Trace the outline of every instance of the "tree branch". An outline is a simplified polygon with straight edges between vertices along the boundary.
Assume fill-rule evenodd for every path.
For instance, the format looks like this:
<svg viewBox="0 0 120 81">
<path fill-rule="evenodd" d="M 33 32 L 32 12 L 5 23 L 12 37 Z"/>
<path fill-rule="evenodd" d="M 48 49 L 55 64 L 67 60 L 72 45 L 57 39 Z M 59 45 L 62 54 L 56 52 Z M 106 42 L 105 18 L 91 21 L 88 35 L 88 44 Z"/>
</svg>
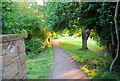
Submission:
<svg viewBox="0 0 120 81">
<path fill-rule="evenodd" d="M 118 57 L 119 53 L 119 39 L 118 26 L 117 20 L 118 14 L 119 2 L 119 0 L 117 0 L 116 8 L 115 13 L 114 19 L 115 25 L 116 34 L 117 40 L 117 49 L 116 56 L 112 63 L 110 67 L 110 73 L 112 70 L 112 68 L 114 64 Z"/>
</svg>

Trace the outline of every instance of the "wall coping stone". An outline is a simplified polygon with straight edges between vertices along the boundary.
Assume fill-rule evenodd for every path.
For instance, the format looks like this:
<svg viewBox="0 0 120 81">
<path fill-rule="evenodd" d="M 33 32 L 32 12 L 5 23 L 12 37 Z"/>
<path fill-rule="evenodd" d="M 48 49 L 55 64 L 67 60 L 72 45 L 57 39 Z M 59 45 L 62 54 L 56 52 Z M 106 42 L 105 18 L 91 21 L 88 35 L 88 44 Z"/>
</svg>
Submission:
<svg viewBox="0 0 120 81">
<path fill-rule="evenodd" d="M 0 43 L 3 43 L 12 41 L 22 39 L 27 38 L 28 35 L 26 34 L 3 34 L 5 35 L 0 35 Z"/>
</svg>

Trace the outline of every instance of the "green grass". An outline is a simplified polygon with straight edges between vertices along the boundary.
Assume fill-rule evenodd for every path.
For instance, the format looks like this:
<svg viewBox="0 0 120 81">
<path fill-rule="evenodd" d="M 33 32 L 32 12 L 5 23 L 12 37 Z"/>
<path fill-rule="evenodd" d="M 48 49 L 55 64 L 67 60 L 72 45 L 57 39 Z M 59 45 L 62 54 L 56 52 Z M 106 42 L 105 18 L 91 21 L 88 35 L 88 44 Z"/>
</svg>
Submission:
<svg viewBox="0 0 120 81">
<path fill-rule="evenodd" d="M 51 48 L 47 48 L 47 50 L 43 52 L 41 56 L 35 59 L 31 59 L 27 60 L 26 64 L 27 62 L 27 79 L 48 79 L 49 75 L 50 74 L 53 62 L 53 53 Z"/>
<path fill-rule="evenodd" d="M 87 74 L 89 78 L 96 79 L 107 79 L 116 78 L 120 78 L 120 77 L 113 77 L 117 75 L 116 73 L 110 73 L 109 70 L 110 63 L 112 62 L 112 59 L 110 55 L 106 53 L 96 53 L 96 50 L 102 50 L 102 47 L 99 47 L 96 42 L 91 39 L 88 40 L 88 46 L 89 50 L 80 50 L 82 43 L 81 39 L 79 38 L 68 38 L 64 39 L 60 41 L 59 42 L 60 47 L 75 60 L 78 64 L 80 69 L 81 69 Z"/>
</svg>

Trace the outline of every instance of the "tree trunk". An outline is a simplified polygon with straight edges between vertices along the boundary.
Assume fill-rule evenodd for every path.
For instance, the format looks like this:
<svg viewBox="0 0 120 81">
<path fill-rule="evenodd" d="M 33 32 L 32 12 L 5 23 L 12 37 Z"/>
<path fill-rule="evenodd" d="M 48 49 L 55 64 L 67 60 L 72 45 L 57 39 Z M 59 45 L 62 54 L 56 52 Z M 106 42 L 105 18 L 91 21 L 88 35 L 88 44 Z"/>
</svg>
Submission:
<svg viewBox="0 0 120 81">
<path fill-rule="evenodd" d="M 90 35 L 90 30 L 85 30 L 85 28 L 82 28 L 82 49 L 84 50 L 88 50 L 87 43 L 88 38 Z"/>
<path fill-rule="evenodd" d="M 110 67 L 110 73 L 112 70 L 113 66 L 115 62 L 118 58 L 119 56 L 119 50 L 120 44 L 119 46 L 120 42 L 119 44 L 119 38 L 118 25 L 118 21 L 117 20 L 118 16 L 119 4 L 119 0 L 117 0 L 116 8 L 115 13 L 114 19 L 115 25 L 116 34 L 117 40 L 117 46 L 115 59 L 113 61 Z"/>
</svg>

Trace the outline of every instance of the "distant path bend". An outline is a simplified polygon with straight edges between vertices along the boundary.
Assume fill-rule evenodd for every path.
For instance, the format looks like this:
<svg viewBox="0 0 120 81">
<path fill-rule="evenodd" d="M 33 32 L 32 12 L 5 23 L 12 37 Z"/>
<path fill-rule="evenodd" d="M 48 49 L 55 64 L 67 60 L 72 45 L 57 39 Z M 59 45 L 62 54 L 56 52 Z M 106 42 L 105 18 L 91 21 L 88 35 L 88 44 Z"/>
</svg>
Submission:
<svg viewBox="0 0 120 81">
<path fill-rule="evenodd" d="M 87 79 L 87 75 L 86 74 L 85 75 L 83 71 L 77 68 L 77 65 L 71 57 L 65 53 L 62 49 L 58 47 L 58 40 L 54 40 L 56 41 L 53 41 L 53 47 L 52 47 L 54 54 L 54 63 L 51 74 L 50 73 L 49 79 Z"/>
</svg>

